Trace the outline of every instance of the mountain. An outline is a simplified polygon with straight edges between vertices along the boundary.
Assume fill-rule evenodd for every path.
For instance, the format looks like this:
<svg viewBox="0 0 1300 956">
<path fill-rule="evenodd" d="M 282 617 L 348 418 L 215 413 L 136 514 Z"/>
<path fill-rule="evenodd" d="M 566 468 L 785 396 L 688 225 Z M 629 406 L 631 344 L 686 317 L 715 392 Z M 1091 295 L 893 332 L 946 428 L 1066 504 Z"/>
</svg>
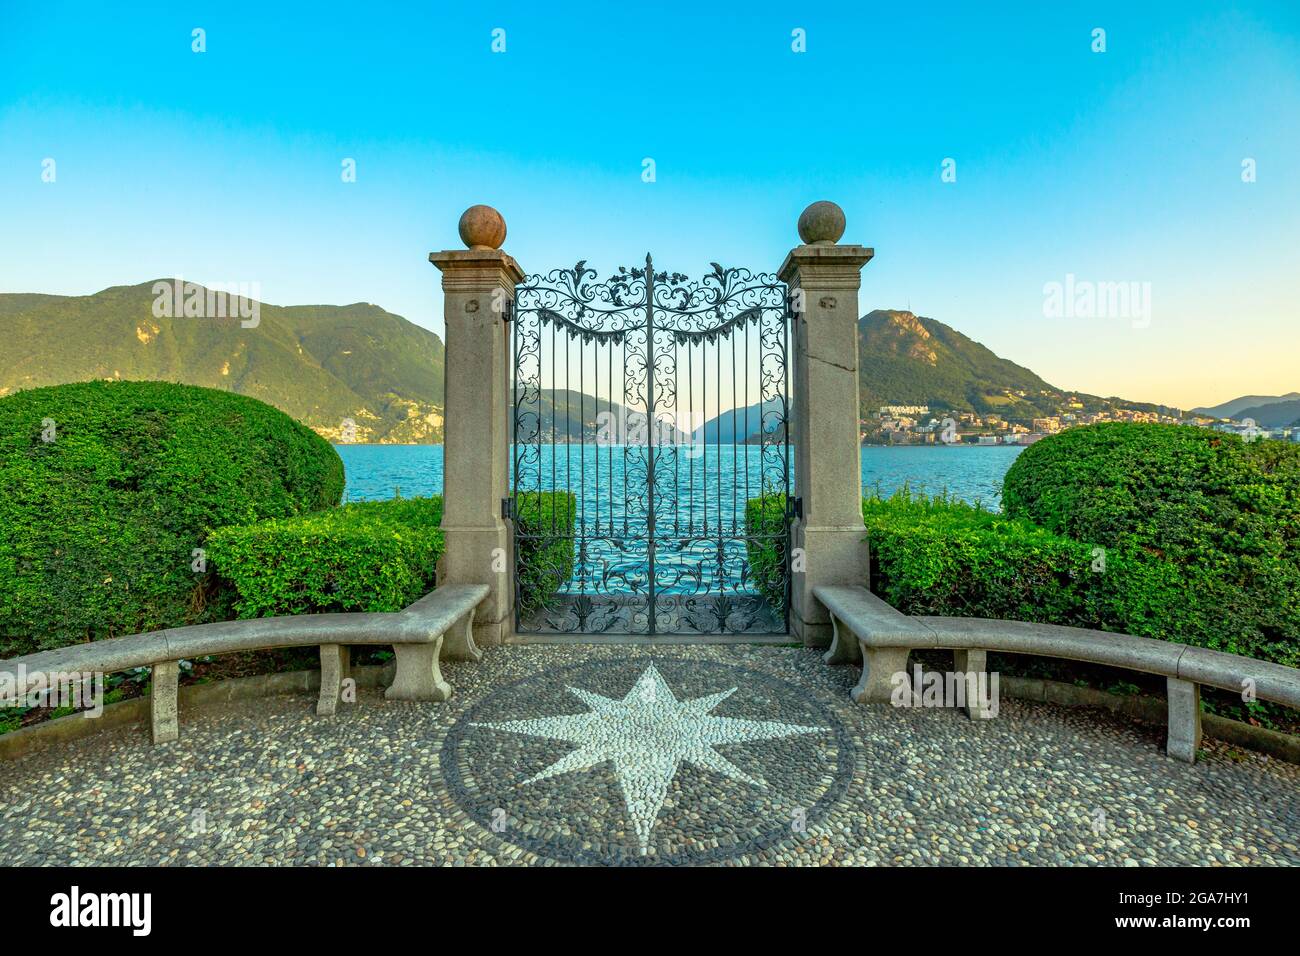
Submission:
<svg viewBox="0 0 1300 956">
<path fill-rule="evenodd" d="M 37 386 L 99 378 L 176 381 L 248 394 L 278 407 L 333 441 L 348 438 L 345 422 L 353 422 L 357 442 L 426 443 L 442 441 L 444 345 L 438 336 L 372 304 L 287 306 L 256 303 L 257 326 L 241 319 L 184 317 L 181 303 L 157 316 L 155 282 L 109 288 L 91 295 L 0 294 L 0 395 Z M 1119 405 L 1142 411 L 1177 413 L 1175 409 L 1061 390 L 939 321 L 898 310 L 873 310 L 858 322 L 862 418 L 884 405 L 926 404 L 934 411 L 996 413 L 1011 421 L 1026 421 L 1067 411 L 1095 412 Z M 604 422 L 615 440 L 643 441 L 644 421 L 616 403 L 571 391 L 541 390 L 541 433 L 562 439 L 593 441 Z M 757 404 L 713 417 L 693 434 L 711 443 L 756 440 L 761 408 Z M 1254 396 L 1242 409 L 1300 399 L 1300 393 L 1274 398 Z M 1290 404 L 1282 404 L 1277 413 L 1295 420 Z M 1267 426 L 1273 413 L 1251 416 Z"/>
<path fill-rule="evenodd" d="M 770 399 L 765 402 L 752 404 L 744 408 L 729 410 L 711 419 L 695 430 L 692 437 L 696 442 L 717 443 L 744 443 L 751 438 L 757 441 L 764 431 L 764 414 L 769 416 L 766 426 L 769 431 L 780 424 L 780 400 Z"/>
<path fill-rule="evenodd" d="M 573 390 L 555 389 L 541 389 L 531 400 L 521 395 L 522 404 L 518 411 L 520 434 L 529 438 L 535 420 L 540 416 L 540 433 L 543 443 L 553 440 L 560 442 L 595 441 L 599 435 L 603 441 L 619 443 L 628 430 L 643 426 L 644 416 L 628 413 L 622 405 Z"/>
<path fill-rule="evenodd" d="M 1259 395 L 1243 396 L 1215 406 L 1193 408 L 1192 412 L 1216 418 L 1227 418 L 1238 419 L 1244 417 L 1254 417 L 1258 423 L 1260 418 L 1249 414 L 1252 409 L 1256 411 L 1265 406 L 1300 400 L 1300 392 L 1294 392 L 1279 396 L 1263 396 Z"/>
<path fill-rule="evenodd" d="M 863 419 L 883 405 L 929 405 L 933 412 L 943 410 L 984 414 L 995 413 L 1008 420 L 1025 421 L 1068 411 L 1097 412 L 1118 405 L 1146 412 L 1178 413 L 1169 407 L 1096 396 L 1056 388 L 1025 367 L 995 355 L 991 350 L 939 321 L 900 310 L 874 310 L 861 318 L 858 325 L 860 378 L 860 406 Z"/>
<path fill-rule="evenodd" d="M 249 302 L 247 312 L 256 312 L 257 326 L 245 328 L 252 319 L 186 317 L 169 307 L 172 317 L 155 315 L 155 281 L 112 288 L 87 296 L 0 294 L 0 395 L 32 387 L 92 379 L 165 380 L 205 386 L 249 395 L 274 405 L 333 441 L 345 437 L 347 419 L 353 422 L 357 442 L 422 443 L 442 441 L 444 346 L 439 336 L 372 304 L 281 306 Z M 197 295 L 206 300 L 208 290 L 196 285 Z"/>
<path fill-rule="evenodd" d="M 1300 422 L 1300 399 L 1295 400 L 1280 401 L 1243 409 L 1227 417 L 1242 421 L 1248 418 L 1260 426 L 1267 428 L 1287 427 Z"/>
</svg>

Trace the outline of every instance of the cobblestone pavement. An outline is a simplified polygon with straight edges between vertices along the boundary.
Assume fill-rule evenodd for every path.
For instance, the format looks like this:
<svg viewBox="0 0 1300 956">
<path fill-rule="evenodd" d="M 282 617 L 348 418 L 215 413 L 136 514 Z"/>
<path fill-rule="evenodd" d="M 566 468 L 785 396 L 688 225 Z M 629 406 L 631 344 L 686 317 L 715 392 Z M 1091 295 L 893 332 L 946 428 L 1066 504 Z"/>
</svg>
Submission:
<svg viewBox="0 0 1300 956">
<path fill-rule="evenodd" d="M 482 662 L 444 667 L 457 695 L 446 705 L 386 702 L 373 690 L 335 717 L 319 719 L 306 695 L 274 697 L 182 712 L 180 742 L 153 748 L 141 727 L 110 730 L 3 765 L 0 781 L 0 864 L 622 864 L 1005 864 L 1206 865 L 1300 864 L 1300 768 L 1207 740 L 1205 760 L 1191 767 L 1163 756 L 1160 730 L 1090 711 L 1003 699 L 997 719 L 976 724 L 956 711 L 859 707 L 847 697 L 857 669 L 826 666 L 812 650 L 769 646 L 531 646 L 488 649 Z"/>
</svg>

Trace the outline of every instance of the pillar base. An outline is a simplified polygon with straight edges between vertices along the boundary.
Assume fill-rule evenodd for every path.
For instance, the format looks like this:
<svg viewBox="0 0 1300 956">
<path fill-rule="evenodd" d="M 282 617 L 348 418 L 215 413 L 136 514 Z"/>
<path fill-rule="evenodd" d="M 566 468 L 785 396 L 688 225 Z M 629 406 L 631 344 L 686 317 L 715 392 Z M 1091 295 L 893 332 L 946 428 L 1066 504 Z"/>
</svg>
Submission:
<svg viewBox="0 0 1300 956">
<path fill-rule="evenodd" d="M 447 634 L 446 659 L 479 661 L 482 647 L 503 644 L 513 625 L 513 584 L 509 570 L 513 566 L 512 529 L 505 521 L 498 521 L 494 526 L 480 527 L 449 526 L 444 522 L 442 527 L 445 543 L 444 553 L 438 567 L 438 584 L 488 584 L 491 589 L 487 597 L 476 607 L 472 628 L 462 634 L 460 621 Z"/>
<path fill-rule="evenodd" d="M 792 635 L 807 648 L 814 649 L 830 648 L 834 640 L 833 627 L 829 622 L 806 622 L 792 609 L 790 619 Z"/>
<path fill-rule="evenodd" d="M 805 526 L 798 521 L 792 529 L 792 545 L 799 552 L 792 555 L 792 567 L 802 566 L 803 570 L 793 572 L 791 620 L 793 633 L 808 647 L 829 647 L 834 636 L 830 615 L 813 593 L 814 587 L 826 585 L 853 585 L 866 587 L 868 583 L 869 554 L 865 526 L 861 524 L 838 526 Z"/>
<path fill-rule="evenodd" d="M 504 621 L 486 622 L 475 621 L 472 630 L 472 639 L 479 648 L 490 646 L 499 646 L 510 643 L 510 639 L 513 632 L 513 622 L 510 618 Z"/>
</svg>

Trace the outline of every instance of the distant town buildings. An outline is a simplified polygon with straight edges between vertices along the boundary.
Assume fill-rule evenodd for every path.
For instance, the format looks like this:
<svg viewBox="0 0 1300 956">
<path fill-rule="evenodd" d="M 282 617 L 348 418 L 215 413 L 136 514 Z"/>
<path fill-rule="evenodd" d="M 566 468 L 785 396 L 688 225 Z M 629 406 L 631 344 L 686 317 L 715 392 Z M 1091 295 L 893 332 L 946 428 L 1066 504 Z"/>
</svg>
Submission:
<svg viewBox="0 0 1300 956">
<path fill-rule="evenodd" d="M 1262 427 L 1248 421 L 1220 420 L 1215 420 L 1201 427 L 1209 427 L 1216 431 L 1238 435 L 1248 441 L 1264 438 L 1279 440 L 1300 442 L 1300 427 L 1291 426 L 1279 427 Z M 1200 422 L 1188 422 L 1188 424 L 1200 424 Z"/>
<path fill-rule="evenodd" d="M 928 405 L 884 405 L 860 424 L 861 440 L 866 444 L 914 444 L 1027 445 L 1070 428 L 1110 421 L 1191 425 L 1239 435 L 1248 440 L 1264 438 L 1300 442 L 1300 427 L 1266 428 L 1242 422 L 1197 416 L 1177 416 L 1159 412 L 1113 406 L 1089 413 L 1077 396 L 1069 396 L 1062 402 L 1067 411 L 1023 421 L 1010 420 L 1002 413 L 945 412 L 941 409 L 931 412 Z"/>
</svg>

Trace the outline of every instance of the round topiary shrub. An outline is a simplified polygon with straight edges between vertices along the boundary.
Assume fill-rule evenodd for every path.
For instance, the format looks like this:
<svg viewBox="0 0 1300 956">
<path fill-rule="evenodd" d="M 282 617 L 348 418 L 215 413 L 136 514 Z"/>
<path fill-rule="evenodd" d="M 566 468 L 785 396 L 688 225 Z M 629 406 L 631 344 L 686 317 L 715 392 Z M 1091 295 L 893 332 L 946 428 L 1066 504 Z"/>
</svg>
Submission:
<svg viewBox="0 0 1300 956">
<path fill-rule="evenodd" d="M 0 400 L 0 658 L 100 638 L 212 620 L 229 615 L 219 599 L 214 605 L 214 579 L 201 550 L 210 531 L 223 526 L 320 510 L 339 503 L 344 482 L 341 458 L 324 439 L 276 409 L 255 399 L 218 390 L 158 382 L 95 381 L 21 391 Z"/>
<path fill-rule="evenodd" d="M 1218 649 L 1294 666 L 1300 665 L 1300 445 L 1270 440 L 1247 442 L 1236 436 L 1189 426 L 1107 423 L 1072 429 L 1032 445 L 1020 455 L 1004 479 L 1003 506 L 1008 516 L 1028 519 L 1052 531 L 1104 549 L 1102 575 L 1108 597 L 1107 626 L 1117 630 Z"/>
</svg>

